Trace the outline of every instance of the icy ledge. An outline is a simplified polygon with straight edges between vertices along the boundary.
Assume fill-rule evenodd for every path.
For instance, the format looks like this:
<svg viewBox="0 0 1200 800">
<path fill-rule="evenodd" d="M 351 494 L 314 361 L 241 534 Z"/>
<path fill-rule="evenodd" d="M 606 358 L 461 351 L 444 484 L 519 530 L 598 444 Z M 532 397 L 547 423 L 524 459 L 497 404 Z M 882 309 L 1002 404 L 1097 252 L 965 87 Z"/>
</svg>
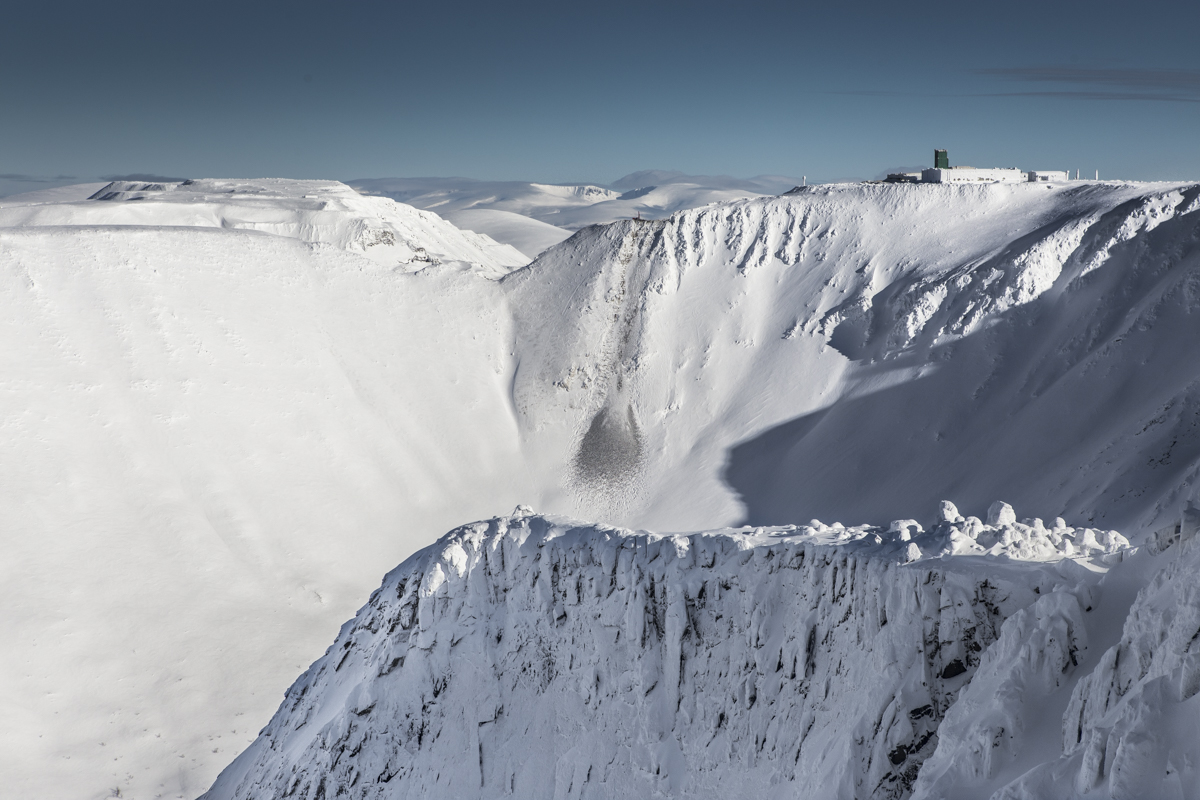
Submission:
<svg viewBox="0 0 1200 800">
<path fill-rule="evenodd" d="M 328 651 L 289 689 L 278 712 L 251 747 L 224 771 L 205 798 L 383 798 L 773 797 L 906 798 L 934 753 L 951 764 L 924 791 L 930 797 L 948 783 L 987 782 L 1020 751 L 1021 692 L 1052 693 L 1069 683 L 1087 643 L 1085 617 L 1104 564 L 1121 560 L 1128 544 L 1118 533 L 1017 522 L 1010 506 L 994 504 L 987 522 L 964 517 L 943 502 L 938 523 L 928 532 L 909 519 L 884 528 L 813 525 L 666 535 L 632 532 L 534 515 L 527 510 L 458 528 L 393 570 Z M 938 731 L 980 674 L 996 701 L 958 720 L 954 742 L 941 742 Z M 983 725 L 1002 718 L 1008 735 Z"/>
</svg>

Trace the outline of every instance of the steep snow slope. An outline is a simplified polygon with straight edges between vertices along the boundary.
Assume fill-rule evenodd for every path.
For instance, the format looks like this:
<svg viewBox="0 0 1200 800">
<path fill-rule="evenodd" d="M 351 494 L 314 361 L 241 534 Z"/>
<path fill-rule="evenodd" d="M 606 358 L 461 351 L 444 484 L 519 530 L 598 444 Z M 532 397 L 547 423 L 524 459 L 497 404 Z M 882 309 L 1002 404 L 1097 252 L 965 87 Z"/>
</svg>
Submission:
<svg viewBox="0 0 1200 800">
<path fill-rule="evenodd" d="M 5 449 L 0 464 L 0 581 L 7 596 L 0 626 L 5 656 L 0 662 L 0 795 L 27 798 L 102 798 L 119 788 L 123 798 L 193 797 L 268 719 L 285 685 L 320 651 L 386 569 L 468 514 L 483 516 L 530 495 L 508 398 L 510 322 L 489 276 L 508 269 L 490 258 L 495 249 L 431 216 L 372 198 L 357 216 L 349 189 L 273 182 L 262 193 L 240 192 L 218 203 L 209 187 L 194 202 L 155 198 L 1 210 L 44 225 L 0 229 L 0 415 Z M 383 266 L 339 236 L 374 227 L 420 238 L 402 240 L 445 262 Z M 324 197 L 289 206 L 288 193 Z M 240 227 L 271 225 L 281 236 Z"/>
<path fill-rule="evenodd" d="M 583 231 L 502 282 L 516 314 L 519 361 L 513 392 L 534 465 L 571 463 L 567 484 L 579 516 L 655 529 L 700 529 L 714 523 L 779 524 L 814 516 L 836 520 L 851 510 L 876 523 L 896 514 L 915 516 L 949 495 L 977 513 L 996 493 L 1036 512 L 1137 530 L 1176 514 L 1196 489 L 1200 457 L 1200 313 L 1200 186 L 1088 183 L 1057 186 L 842 186 L 687 211 L 660 222 L 627 222 Z"/>
<path fill-rule="evenodd" d="M 1200 629 L 1200 541 L 1196 537 L 1200 516 L 1193 507 L 1177 524 L 1164 530 L 1178 543 L 1172 564 L 1151 577 L 1139 592 L 1124 625 L 1119 642 L 1103 652 L 1096 667 L 1074 689 L 1062 724 L 1062 756 L 1025 774 L 999 793 L 998 800 L 1085 796 L 1106 798 L 1149 797 L 1194 800 L 1200 797 Z"/>
<path fill-rule="evenodd" d="M 1038 676 L 1053 683 L 1067 681 L 1088 644 L 1085 618 L 1099 573 L 1083 566 L 1087 559 L 1120 564 L 1126 542 L 1116 533 L 1016 525 L 1010 507 L 997 503 L 989 526 L 943 503 L 942 523 L 927 533 L 908 520 L 884 529 L 811 526 L 666 536 L 617 530 L 528 515 L 528 511 L 459 528 L 392 571 L 326 653 L 293 685 L 275 718 L 204 796 L 208 800 L 285 797 L 420 798 L 479 797 L 904 798 L 939 742 L 939 726 L 975 677 L 999 661 L 1009 666 L 1015 642 L 1036 633 Z"/>
</svg>

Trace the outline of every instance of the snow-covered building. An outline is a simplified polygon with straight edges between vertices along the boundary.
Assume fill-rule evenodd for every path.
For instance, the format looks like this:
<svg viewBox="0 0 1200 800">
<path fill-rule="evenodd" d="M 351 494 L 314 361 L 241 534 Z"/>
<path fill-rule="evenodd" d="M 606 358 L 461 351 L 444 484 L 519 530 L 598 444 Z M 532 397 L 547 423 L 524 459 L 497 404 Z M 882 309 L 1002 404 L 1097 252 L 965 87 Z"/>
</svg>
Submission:
<svg viewBox="0 0 1200 800">
<path fill-rule="evenodd" d="M 1040 170 L 1026 171 L 1016 168 L 977 168 L 966 166 L 951 167 L 949 163 L 948 150 L 937 148 L 934 152 L 934 167 L 920 171 L 919 180 L 923 183 L 1008 183 L 1069 181 L 1069 173 L 1062 171 L 1054 171 Z M 901 177 L 889 175 L 888 180 L 894 182 L 893 178 Z"/>
<path fill-rule="evenodd" d="M 1025 171 L 1015 168 L 977 168 L 965 167 L 936 168 L 926 169 L 921 172 L 921 183 L 977 183 L 981 182 L 992 183 L 1021 183 L 1029 180 Z"/>
<path fill-rule="evenodd" d="M 1031 170 L 1027 174 L 1029 182 L 1047 182 L 1066 181 L 1070 179 L 1068 171 Z"/>
</svg>

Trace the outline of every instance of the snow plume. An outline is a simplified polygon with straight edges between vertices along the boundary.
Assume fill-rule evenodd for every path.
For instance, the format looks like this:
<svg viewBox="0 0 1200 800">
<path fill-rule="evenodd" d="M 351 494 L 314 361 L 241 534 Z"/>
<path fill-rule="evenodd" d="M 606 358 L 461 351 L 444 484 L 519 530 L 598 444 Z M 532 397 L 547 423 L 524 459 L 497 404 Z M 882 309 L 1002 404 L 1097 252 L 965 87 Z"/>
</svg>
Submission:
<svg viewBox="0 0 1200 800">
<path fill-rule="evenodd" d="M 284 703 L 254 744 L 223 773 L 205 799 L 294 797 L 299 798 L 642 797 L 657 794 L 685 797 L 907 798 L 926 761 L 942 748 L 940 729 L 956 720 L 957 702 L 980 679 L 993 687 L 1015 648 L 1035 631 L 1036 660 L 1053 683 L 1072 671 L 1087 643 L 1082 618 L 1098 574 L 1063 556 L 1053 539 L 1074 538 L 1080 557 L 1120 561 L 1125 543 L 1118 534 L 1016 523 L 1007 504 L 997 504 L 990 524 L 962 516 L 947 502 L 933 530 L 902 519 L 887 529 L 820 524 L 675 535 L 639 533 L 534 515 L 527 509 L 453 531 L 394 570 L 324 655 L 288 691 Z M 1000 762 L 1020 745 L 980 742 Z M 976 714 L 958 714 L 956 731 L 974 724 Z M 1026 554 L 1012 546 L 1020 540 L 1033 544 Z"/>
</svg>

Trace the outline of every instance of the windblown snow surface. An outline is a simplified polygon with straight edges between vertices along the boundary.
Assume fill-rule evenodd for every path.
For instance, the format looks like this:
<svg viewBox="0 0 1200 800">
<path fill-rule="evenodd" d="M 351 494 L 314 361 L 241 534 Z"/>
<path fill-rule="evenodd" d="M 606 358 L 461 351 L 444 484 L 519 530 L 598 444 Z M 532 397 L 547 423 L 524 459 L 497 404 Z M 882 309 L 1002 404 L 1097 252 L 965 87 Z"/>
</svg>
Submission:
<svg viewBox="0 0 1200 800">
<path fill-rule="evenodd" d="M 1200 445 L 1200 186 L 1082 182 L 998 187 L 840 185 L 691 209 L 665 219 L 584 228 L 525 267 L 519 253 L 408 207 L 331 184 L 199 181 L 0 207 L 0 260 L 4 275 L 5 575 L 12 612 L 4 617 L 6 738 L 2 779 L 24 797 L 195 796 L 268 719 L 281 691 L 328 642 L 387 569 L 456 524 L 526 502 L 542 511 L 461 528 L 404 563 L 292 689 L 275 717 L 209 796 L 605 796 L 662 794 L 682 796 L 1128 796 L 1131 784 L 1168 796 L 1196 797 L 1194 520 Z"/>
</svg>

